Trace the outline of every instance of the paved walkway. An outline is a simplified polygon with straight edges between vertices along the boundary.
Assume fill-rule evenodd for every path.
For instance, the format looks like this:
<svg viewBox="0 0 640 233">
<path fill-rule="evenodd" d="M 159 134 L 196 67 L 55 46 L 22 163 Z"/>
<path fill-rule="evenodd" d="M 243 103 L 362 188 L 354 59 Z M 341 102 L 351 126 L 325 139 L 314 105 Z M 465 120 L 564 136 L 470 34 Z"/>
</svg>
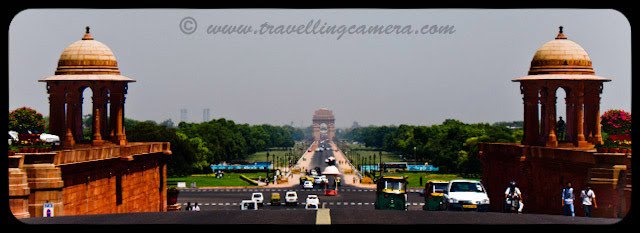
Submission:
<svg viewBox="0 0 640 233">
<path fill-rule="evenodd" d="M 198 187 L 201 188 L 226 188 L 230 189 L 257 188 L 289 188 L 300 184 L 299 183 L 300 177 L 305 175 L 305 171 L 309 170 L 311 161 L 316 149 L 318 146 L 318 142 L 314 142 L 297 161 L 297 166 L 304 170 L 299 173 L 290 175 L 288 183 L 275 184 L 271 182 L 267 185 L 261 182 L 260 186 L 246 186 L 224 187 L 217 186 L 215 187 Z M 339 170 L 344 176 L 343 184 L 351 185 L 360 188 L 371 189 L 375 189 L 375 184 L 359 184 L 360 178 L 355 167 L 350 162 L 343 153 L 342 150 L 337 150 L 339 149 L 335 143 L 331 142 L 330 144 L 333 151 L 333 155 L 336 159 L 336 161 L 347 161 L 343 164 L 336 164 Z M 353 173 L 351 174 L 343 174 L 347 169 L 352 169 Z M 283 171 L 288 170 L 288 168 L 282 167 L 276 167 Z M 355 183 L 353 182 L 355 177 Z"/>
<path fill-rule="evenodd" d="M 359 182 L 361 178 L 357 175 L 358 173 L 357 169 L 351 163 L 343 153 L 342 150 L 335 151 L 339 149 L 335 143 L 331 142 L 330 144 L 333 150 L 333 154 L 337 161 L 347 161 L 342 164 L 337 164 L 340 171 L 344 176 L 344 184 L 346 184 L 361 188 L 375 189 L 376 188 L 375 184 L 362 184 Z M 344 174 L 344 171 L 350 169 L 354 172 L 351 174 Z M 353 182 L 355 177 L 355 183 Z"/>
</svg>

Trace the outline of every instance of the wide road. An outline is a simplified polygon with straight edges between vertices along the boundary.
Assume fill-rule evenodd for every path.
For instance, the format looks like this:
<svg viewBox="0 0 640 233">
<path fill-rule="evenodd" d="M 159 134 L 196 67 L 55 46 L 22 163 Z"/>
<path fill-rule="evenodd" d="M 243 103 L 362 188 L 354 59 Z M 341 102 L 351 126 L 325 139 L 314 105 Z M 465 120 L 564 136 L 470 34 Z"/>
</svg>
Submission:
<svg viewBox="0 0 640 233">
<path fill-rule="evenodd" d="M 323 220 L 330 224 L 375 224 L 380 225 L 399 224 L 403 225 L 408 224 L 508 224 L 610 224 L 617 223 L 621 219 L 573 217 L 554 215 L 520 214 L 461 212 L 437 211 L 401 211 L 383 210 L 327 209 L 318 211 L 312 210 L 286 210 L 282 209 L 272 211 L 262 210 L 244 211 L 239 210 L 223 210 L 192 212 L 142 213 L 135 213 L 100 215 L 65 216 L 50 218 L 32 218 L 19 220 L 28 224 L 272 224 L 285 225 L 294 224 L 313 225 L 318 223 L 319 211 L 329 212 Z M 611 230 L 611 226 L 606 226 L 607 230 Z"/>
<path fill-rule="evenodd" d="M 304 209 L 304 205 L 307 195 L 312 194 L 318 195 L 321 205 L 324 204 L 326 208 L 340 208 L 353 209 L 374 210 L 373 204 L 375 200 L 375 190 L 352 187 L 348 185 L 343 185 L 339 190 L 337 196 L 325 196 L 322 189 L 304 189 L 298 185 L 289 189 L 281 188 L 273 189 L 269 188 L 225 189 L 192 189 L 182 190 L 178 199 L 178 203 L 184 206 L 189 202 L 193 205 L 196 201 L 202 211 L 215 210 L 229 210 L 240 209 L 240 202 L 243 200 L 250 200 L 252 192 L 259 192 L 263 193 L 265 205 L 263 209 L 267 210 L 290 209 Z M 422 206 L 424 202 L 424 198 L 418 194 L 418 189 L 409 189 L 410 193 L 408 195 L 410 205 L 409 210 L 422 210 Z M 284 206 L 284 194 L 288 191 L 296 191 L 299 199 L 298 206 Z M 282 206 L 271 206 L 267 204 L 270 200 L 270 195 L 275 192 L 280 193 Z"/>
</svg>

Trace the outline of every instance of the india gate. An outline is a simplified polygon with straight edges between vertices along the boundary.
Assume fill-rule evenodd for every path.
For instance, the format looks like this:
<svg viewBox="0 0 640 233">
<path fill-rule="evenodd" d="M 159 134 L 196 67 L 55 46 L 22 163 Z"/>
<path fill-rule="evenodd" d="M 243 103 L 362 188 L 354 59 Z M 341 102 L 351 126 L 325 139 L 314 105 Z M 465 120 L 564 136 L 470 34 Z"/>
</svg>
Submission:
<svg viewBox="0 0 640 233">
<path fill-rule="evenodd" d="M 326 108 L 322 108 L 315 111 L 312 119 L 313 125 L 312 124 L 313 131 L 313 135 L 314 141 L 318 141 L 328 139 L 326 140 L 332 141 L 335 136 L 335 118 L 332 111 Z"/>
<path fill-rule="evenodd" d="M 49 94 L 50 114 L 49 128 L 51 133 L 60 137 L 61 146 L 48 153 L 17 153 L 13 156 L 9 156 L 9 197 L 10 209 L 16 218 L 39 217 L 43 216 L 43 204 L 47 202 L 53 204 L 55 216 L 139 212 L 166 212 L 166 170 L 167 159 L 171 152 L 169 142 L 128 142 L 123 121 L 125 117 L 125 102 L 128 86 L 134 79 L 121 75 L 116 59 L 111 49 L 93 38 L 88 26 L 84 35 L 77 41 L 65 48 L 59 58 L 57 68 L 53 75 L 38 81 L 46 83 L 46 90 Z M 92 101 L 92 126 L 90 140 L 84 140 L 82 125 L 82 106 L 84 101 Z M 86 88 L 92 90 L 92 96 L 84 98 L 83 93 Z"/>
</svg>

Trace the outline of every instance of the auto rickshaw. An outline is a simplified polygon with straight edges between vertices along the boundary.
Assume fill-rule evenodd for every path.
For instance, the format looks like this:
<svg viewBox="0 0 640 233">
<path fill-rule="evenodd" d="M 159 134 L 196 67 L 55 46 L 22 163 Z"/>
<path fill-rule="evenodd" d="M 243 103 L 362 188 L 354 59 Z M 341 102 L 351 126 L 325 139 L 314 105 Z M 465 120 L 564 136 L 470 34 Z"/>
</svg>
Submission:
<svg viewBox="0 0 640 233">
<path fill-rule="evenodd" d="M 278 193 L 271 193 L 271 198 L 270 202 L 272 206 L 277 205 L 281 205 L 281 203 L 280 194 Z"/>
<path fill-rule="evenodd" d="M 423 206 L 423 210 L 446 210 L 443 198 L 444 191 L 446 190 L 449 182 L 441 180 L 429 180 L 425 185 L 424 193 L 425 201 L 425 205 Z"/>
<path fill-rule="evenodd" d="M 406 185 L 408 184 L 407 177 L 397 176 L 383 176 L 376 180 L 376 200 L 374 204 L 375 209 L 385 209 L 408 210 L 408 202 L 406 190 Z"/>
</svg>

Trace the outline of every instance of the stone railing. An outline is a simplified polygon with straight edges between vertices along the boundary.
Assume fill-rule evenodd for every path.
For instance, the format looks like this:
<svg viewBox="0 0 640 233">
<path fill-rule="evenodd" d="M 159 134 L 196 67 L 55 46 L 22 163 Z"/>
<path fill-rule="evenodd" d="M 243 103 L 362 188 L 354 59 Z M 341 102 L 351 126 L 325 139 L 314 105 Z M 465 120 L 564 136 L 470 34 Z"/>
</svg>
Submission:
<svg viewBox="0 0 640 233">
<path fill-rule="evenodd" d="M 132 143 L 122 146 L 114 145 L 83 148 L 77 148 L 66 150 L 55 151 L 55 156 L 52 161 L 56 165 L 62 165 L 109 159 L 120 158 L 127 160 L 133 160 L 133 156 L 145 154 L 158 153 L 171 154 L 169 142 L 135 142 L 137 143 Z"/>
</svg>

